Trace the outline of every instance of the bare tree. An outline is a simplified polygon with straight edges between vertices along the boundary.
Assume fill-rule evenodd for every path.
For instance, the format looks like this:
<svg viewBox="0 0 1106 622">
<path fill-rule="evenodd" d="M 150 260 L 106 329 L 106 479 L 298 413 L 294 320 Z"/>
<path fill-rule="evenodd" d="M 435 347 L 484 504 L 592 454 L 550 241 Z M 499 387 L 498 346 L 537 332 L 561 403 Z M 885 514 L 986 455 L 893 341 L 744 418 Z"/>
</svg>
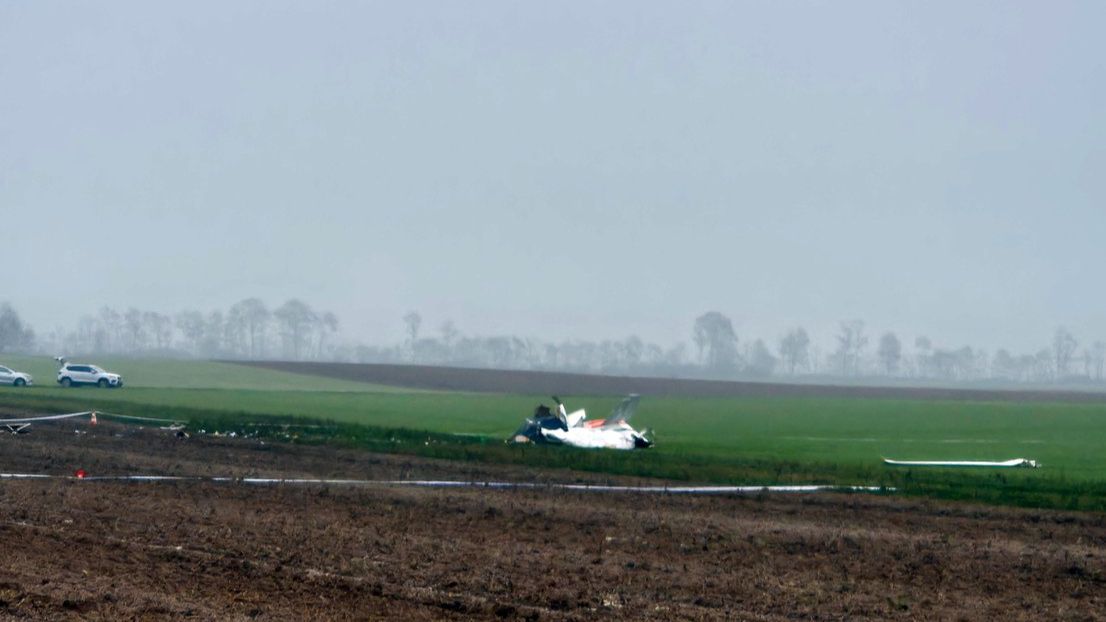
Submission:
<svg viewBox="0 0 1106 622">
<path fill-rule="evenodd" d="M 964 346 L 953 352 L 954 377 L 961 380 L 967 380 L 977 376 L 979 365 L 978 361 L 981 359 L 986 359 L 986 354 L 982 351 L 977 352 L 969 346 Z"/>
<path fill-rule="evenodd" d="M 225 318 L 224 329 L 224 346 L 227 354 L 237 357 L 243 357 L 247 356 L 249 348 L 246 323 L 244 318 L 236 305 L 232 305 L 228 310 Z"/>
<path fill-rule="evenodd" d="M 920 336 L 915 339 L 914 347 L 915 349 L 915 365 L 918 377 L 930 377 L 933 375 L 932 352 L 932 342 L 928 337 Z"/>
<path fill-rule="evenodd" d="M 1021 382 L 1027 382 L 1036 378 L 1037 358 L 1034 354 L 1021 354 L 1015 358 L 1016 363 L 1017 379 Z"/>
<path fill-rule="evenodd" d="M 638 336 L 634 335 L 625 339 L 622 345 L 623 361 L 624 368 L 637 368 L 641 363 L 646 347 L 643 341 Z"/>
<path fill-rule="evenodd" d="M 172 320 L 168 316 L 155 312 L 145 312 L 143 315 L 143 321 L 147 328 L 148 332 L 152 336 L 157 349 L 162 350 L 168 349 L 172 343 Z"/>
<path fill-rule="evenodd" d="M 27 350 L 31 348 L 34 342 L 34 331 L 27 325 L 23 321 L 16 310 L 8 303 L 2 303 L 0 307 L 0 352 L 10 352 Z"/>
<path fill-rule="evenodd" d="M 1055 331 L 1053 342 L 1053 352 L 1055 364 L 1055 371 L 1058 379 L 1068 375 L 1071 362 L 1078 345 L 1076 340 L 1072 334 L 1064 328 L 1060 327 Z"/>
<path fill-rule="evenodd" d="M 1089 351 L 1090 367 L 1093 379 L 1100 381 L 1103 379 L 1103 368 L 1106 361 L 1106 343 L 1099 341 L 1095 341 Z"/>
<path fill-rule="evenodd" d="M 799 327 L 788 332 L 780 341 L 779 351 L 782 359 L 787 368 L 789 374 L 794 375 L 797 368 L 804 367 L 808 364 L 810 339 L 805 329 Z"/>
<path fill-rule="evenodd" d="M 285 357 L 289 356 L 294 360 L 300 360 L 309 336 L 317 320 L 315 312 L 303 301 L 294 298 L 287 301 L 273 312 L 278 324 L 283 343 Z"/>
<path fill-rule="evenodd" d="M 116 352 L 122 347 L 124 327 L 121 315 L 111 307 L 105 306 L 100 309 L 98 318 L 99 326 L 96 337 L 95 350 L 102 352 Z"/>
<path fill-rule="evenodd" d="M 1014 380 L 1020 379 L 1019 365 L 1017 359 L 1010 354 L 1006 349 L 1000 349 L 994 353 L 992 361 L 991 370 L 994 377 L 1005 379 Z"/>
<path fill-rule="evenodd" d="M 202 353 L 206 356 L 219 356 L 225 351 L 224 347 L 226 331 L 226 325 L 223 313 L 219 309 L 209 313 L 205 321 L 205 324 L 202 343 Z"/>
<path fill-rule="evenodd" d="M 451 348 L 461 334 L 452 320 L 446 320 L 440 327 L 440 332 L 442 341 L 447 348 Z"/>
<path fill-rule="evenodd" d="M 417 340 L 422 321 L 421 315 L 414 311 L 410 311 L 402 318 L 405 324 L 408 344 L 413 345 Z"/>
<path fill-rule="evenodd" d="M 319 315 L 318 320 L 318 331 L 317 358 L 321 359 L 325 357 L 325 349 L 327 337 L 336 333 L 338 329 L 339 323 L 337 316 L 333 312 L 327 311 Z"/>
<path fill-rule="evenodd" d="M 704 364 L 706 363 L 705 354 L 710 343 L 709 335 L 703 323 L 704 315 L 697 319 L 693 333 L 693 341 L 697 349 L 699 361 Z"/>
<path fill-rule="evenodd" d="M 892 332 L 887 332 L 881 336 L 877 353 L 882 367 L 885 373 L 889 376 L 894 375 L 898 370 L 901 360 L 902 347 L 899 338 Z"/>
<path fill-rule="evenodd" d="M 64 350 L 68 352 L 92 352 L 95 348 L 99 326 L 96 318 L 90 315 L 83 315 L 78 321 L 77 327 L 74 333 L 70 335 L 69 342 Z"/>
<path fill-rule="evenodd" d="M 263 302 L 257 298 L 248 298 L 233 304 L 228 313 L 228 321 L 233 324 L 248 343 L 247 353 L 250 358 L 259 358 L 264 356 L 266 349 L 266 338 L 268 334 L 271 313 Z"/>
<path fill-rule="evenodd" d="M 195 355 L 199 355 L 202 350 L 202 346 L 206 325 L 203 314 L 199 311 L 192 310 L 179 313 L 176 317 L 176 324 L 178 329 L 184 338 L 187 345 L 187 349 Z"/>
<path fill-rule="evenodd" d="M 700 349 L 701 355 L 705 347 L 707 355 L 705 363 L 707 368 L 716 371 L 727 371 L 735 369 L 737 365 L 737 338 L 730 319 L 716 310 L 702 315 L 695 320 L 693 335 L 695 342 Z"/>
<path fill-rule="evenodd" d="M 835 355 L 843 375 L 860 375 L 860 359 L 869 339 L 863 334 L 864 322 L 860 320 L 852 320 L 840 322 L 840 331 L 837 336 L 838 346 Z"/>
<path fill-rule="evenodd" d="M 1055 364 L 1054 351 L 1047 348 L 1039 350 L 1033 360 L 1032 375 L 1033 379 L 1040 381 L 1048 381 L 1056 378 L 1054 363 Z"/>
<path fill-rule="evenodd" d="M 746 373 L 752 376 L 761 377 L 771 376 L 774 371 L 778 361 L 765 344 L 762 339 L 756 339 L 749 348 L 746 357 L 747 362 L 746 369 Z"/>
<path fill-rule="evenodd" d="M 125 349 L 134 352 L 140 351 L 146 349 L 147 338 L 145 328 L 144 317 L 142 312 L 136 308 L 130 307 L 123 315 L 123 321 L 126 329 L 127 343 Z"/>
</svg>

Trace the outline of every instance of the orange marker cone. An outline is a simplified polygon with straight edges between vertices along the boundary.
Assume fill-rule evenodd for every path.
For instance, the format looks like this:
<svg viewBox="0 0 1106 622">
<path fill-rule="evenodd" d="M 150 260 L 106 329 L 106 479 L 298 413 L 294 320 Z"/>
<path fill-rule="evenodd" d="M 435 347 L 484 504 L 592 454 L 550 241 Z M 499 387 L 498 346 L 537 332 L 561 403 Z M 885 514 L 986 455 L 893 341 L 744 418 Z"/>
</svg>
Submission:
<svg viewBox="0 0 1106 622">
<path fill-rule="evenodd" d="M 90 425 L 94 426 L 98 424 L 97 417 L 95 412 L 92 412 L 91 415 L 90 421 Z"/>
</svg>

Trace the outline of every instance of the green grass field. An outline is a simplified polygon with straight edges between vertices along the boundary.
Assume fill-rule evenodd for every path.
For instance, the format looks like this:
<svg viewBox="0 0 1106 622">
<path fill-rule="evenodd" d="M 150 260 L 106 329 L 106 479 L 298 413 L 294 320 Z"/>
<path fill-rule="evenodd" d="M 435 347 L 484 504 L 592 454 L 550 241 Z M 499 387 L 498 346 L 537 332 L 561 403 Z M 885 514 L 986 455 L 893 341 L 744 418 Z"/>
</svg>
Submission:
<svg viewBox="0 0 1106 622">
<path fill-rule="evenodd" d="M 293 391 L 372 392 L 395 391 L 394 388 L 349 381 L 308 376 L 216 362 L 178 360 L 98 357 L 93 360 L 73 359 L 72 363 L 89 363 L 123 376 L 126 387 L 194 389 L 243 389 L 269 391 Z M 0 364 L 33 375 L 37 389 L 56 388 L 57 365 L 51 358 L 11 355 L 0 355 Z"/>
<path fill-rule="evenodd" d="M 795 482 L 890 485 L 927 494 L 1044 506 L 1106 508 L 1106 404 L 974 402 L 881 399 L 755 398 L 739 399 L 643 398 L 635 425 L 655 428 L 657 447 L 644 453 L 508 447 L 501 443 L 544 396 L 417 392 L 211 362 L 118 360 L 97 363 L 123 374 L 128 385 L 120 390 L 57 388 L 52 360 L 5 358 L 2 363 L 34 373 L 39 386 L 24 389 L 0 388 L 0 404 L 43 412 L 92 409 L 185 419 L 208 429 L 235 429 L 268 417 L 289 417 L 334 422 L 333 439 L 370 448 L 444 457 L 521 463 L 712 482 L 756 483 Z M 923 460 L 995 460 L 1026 456 L 1045 464 L 1040 470 L 992 471 L 894 469 L 882 466 L 881 457 Z M 606 416 L 619 396 L 565 396 L 570 409 L 585 407 L 591 417 Z"/>
</svg>

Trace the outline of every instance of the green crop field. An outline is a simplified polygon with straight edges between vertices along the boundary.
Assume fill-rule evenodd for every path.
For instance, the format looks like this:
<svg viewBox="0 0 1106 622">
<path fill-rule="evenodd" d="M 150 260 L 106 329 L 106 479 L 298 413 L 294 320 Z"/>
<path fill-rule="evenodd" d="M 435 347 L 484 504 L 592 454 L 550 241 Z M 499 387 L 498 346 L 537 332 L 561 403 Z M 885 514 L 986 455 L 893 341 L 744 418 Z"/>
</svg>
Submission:
<svg viewBox="0 0 1106 622">
<path fill-rule="evenodd" d="M 73 360 L 97 365 L 103 369 L 122 375 L 127 387 L 194 389 L 248 389 L 270 391 L 331 391 L 338 392 L 393 391 L 393 388 L 356 382 L 267 370 L 225 363 L 202 361 L 98 357 L 93 360 Z M 0 364 L 34 375 L 36 389 L 56 388 L 57 365 L 51 358 L 13 355 L 0 355 Z"/>
<path fill-rule="evenodd" d="M 90 388 L 61 389 L 55 385 L 52 360 L 7 357 L 1 362 L 34 373 L 39 386 L 24 389 L 0 388 L 0 405 L 42 413 L 91 409 L 189 420 L 193 428 L 247 431 L 248 424 L 271 418 L 334 422 L 330 439 L 309 439 L 441 457 L 519 463 L 719 483 L 827 483 L 884 485 L 925 494 L 1044 506 L 1106 508 L 1106 404 L 982 402 L 835 398 L 643 398 L 635 424 L 655 429 L 656 447 L 646 452 L 581 451 L 562 448 L 509 447 L 501 443 L 544 396 L 418 392 L 211 362 L 106 360 L 100 366 L 123 373 L 128 385 L 119 391 Z M 881 457 L 917 460 L 998 460 L 1019 457 L 1037 459 L 1043 469 L 994 471 L 894 469 L 882 466 Z M 585 407 L 592 418 L 606 416 L 620 396 L 564 396 L 570 410 Z"/>
</svg>

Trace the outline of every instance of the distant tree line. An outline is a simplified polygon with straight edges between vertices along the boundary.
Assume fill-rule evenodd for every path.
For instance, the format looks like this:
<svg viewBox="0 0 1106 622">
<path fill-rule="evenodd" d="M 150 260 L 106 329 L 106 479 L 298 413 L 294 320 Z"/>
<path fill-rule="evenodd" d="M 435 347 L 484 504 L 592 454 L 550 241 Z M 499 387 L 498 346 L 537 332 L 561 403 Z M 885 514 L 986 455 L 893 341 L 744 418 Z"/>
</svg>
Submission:
<svg viewBox="0 0 1106 622">
<path fill-rule="evenodd" d="M 682 343 L 666 347 L 632 335 L 621 339 L 548 341 L 505 335 L 477 336 L 464 334 L 452 321 L 445 321 L 428 335 L 421 315 L 413 311 L 403 316 L 403 338 L 389 345 L 364 345 L 339 338 L 339 319 L 331 312 L 317 309 L 295 297 L 272 309 L 258 298 L 247 298 L 225 308 L 212 311 L 186 310 L 172 315 L 133 308 L 121 310 L 106 306 L 93 314 L 81 316 L 74 327 L 36 335 L 9 303 L 0 303 L 0 353 L 17 352 L 76 355 L 112 354 L 143 356 L 399 363 L 731 379 L 789 378 L 799 380 L 896 381 L 1038 383 L 1103 382 L 1106 363 L 1106 343 L 1098 340 L 1083 346 L 1067 328 L 1057 328 L 1049 345 L 1031 353 L 1014 353 L 1002 348 L 992 353 L 969 346 L 942 347 L 924 336 L 915 337 L 909 350 L 893 331 L 871 339 L 861 319 L 840 321 L 829 350 L 820 350 L 803 327 L 794 327 L 775 340 L 756 338 L 740 340 L 729 317 L 715 310 L 696 317 L 689 332 L 693 349 Z"/>
<path fill-rule="evenodd" d="M 333 312 L 317 310 L 295 297 L 272 309 L 259 299 L 247 298 L 223 310 L 208 311 L 187 310 L 171 315 L 133 308 L 121 311 L 109 306 L 102 307 L 97 313 L 79 317 L 75 328 L 52 331 L 41 338 L 37 348 L 43 351 L 74 354 L 114 354 L 217 358 L 311 360 L 331 360 L 336 350 L 333 338 L 340 326 Z"/>
<path fill-rule="evenodd" d="M 935 346 L 926 336 L 915 338 L 913 350 L 908 352 L 895 332 L 883 332 L 873 345 L 862 320 L 840 321 L 831 350 L 822 353 L 802 326 L 789 330 L 773 344 L 761 338 L 740 341 L 730 318 L 714 310 L 697 317 L 691 329 L 693 352 L 683 343 L 667 348 L 632 335 L 621 340 L 548 342 L 512 336 L 465 337 L 451 321 L 444 322 L 433 336 L 422 334 L 423 318 L 414 311 L 404 316 L 404 342 L 384 347 L 356 346 L 350 354 L 355 361 L 656 375 L 724 379 L 748 379 L 787 378 L 812 380 L 981 382 L 1036 383 L 1103 381 L 1106 343 L 1098 341 L 1080 350 L 1076 338 L 1064 328 L 1057 329 L 1051 346 L 1031 354 L 1013 355 L 1003 348 L 993 354 L 967 346 L 952 348 Z"/>
<path fill-rule="evenodd" d="M 657 373 L 678 373 L 686 368 L 689 362 L 686 347 L 682 344 L 667 349 L 633 335 L 624 339 L 599 341 L 567 340 L 559 343 L 515 336 L 466 336 L 450 321 L 443 322 L 434 334 L 424 334 L 422 318 L 416 311 L 404 315 L 405 337 L 402 343 L 389 346 L 357 346 L 349 354 L 358 362 L 414 363 L 418 364 L 517 369 L 541 369 L 603 372 L 652 370 Z"/>
</svg>

